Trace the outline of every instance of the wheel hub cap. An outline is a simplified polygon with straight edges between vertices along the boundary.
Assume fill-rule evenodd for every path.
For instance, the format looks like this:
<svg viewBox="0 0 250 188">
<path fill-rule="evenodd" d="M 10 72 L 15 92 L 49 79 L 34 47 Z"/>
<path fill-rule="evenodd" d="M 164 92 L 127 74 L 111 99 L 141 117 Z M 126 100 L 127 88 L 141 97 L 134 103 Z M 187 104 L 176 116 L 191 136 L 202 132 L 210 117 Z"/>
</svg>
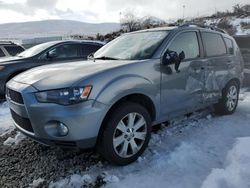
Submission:
<svg viewBox="0 0 250 188">
<path fill-rule="evenodd" d="M 229 111 L 233 111 L 236 106 L 238 97 L 238 94 L 236 86 L 231 86 L 228 91 L 227 96 L 227 102 L 226 104 Z"/>
<path fill-rule="evenodd" d="M 113 139 L 113 146 L 115 151 L 120 157 L 127 158 L 132 156 L 136 154 L 141 148 L 142 147 L 146 137 L 147 131 L 146 121 L 145 120 L 143 116 L 137 113 L 133 112 L 128 114 L 120 120 L 114 132 Z"/>
</svg>

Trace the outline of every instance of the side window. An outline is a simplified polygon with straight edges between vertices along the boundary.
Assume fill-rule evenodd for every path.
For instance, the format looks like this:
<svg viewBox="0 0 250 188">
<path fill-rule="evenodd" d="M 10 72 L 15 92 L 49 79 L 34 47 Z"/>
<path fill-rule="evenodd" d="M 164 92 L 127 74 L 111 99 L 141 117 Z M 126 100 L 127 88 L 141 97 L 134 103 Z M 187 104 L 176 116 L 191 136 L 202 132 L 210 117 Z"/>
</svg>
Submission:
<svg viewBox="0 0 250 188">
<path fill-rule="evenodd" d="M 224 41 L 223 40 L 221 35 L 214 33 L 205 32 L 201 34 L 203 39 L 205 49 L 207 56 L 215 56 L 222 55 L 227 53 Z"/>
<path fill-rule="evenodd" d="M 24 49 L 22 47 L 18 46 L 4 46 L 4 47 L 8 53 L 12 56 L 14 56 L 24 51 Z"/>
<path fill-rule="evenodd" d="M 0 49 L 0 57 L 5 57 L 5 55 L 1 48 Z"/>
<path fill-rule="evenodd" d="M 200 57 L 199 47 L 198 40 L 196 32 L 186 32 L 179 35 L 173 40 L 168 49 L 171 51 L 174 51 L 178 53 L 178 54 L 184 51 L 185 55 L 185 59 L 191 59 Z"/>
<path fill-rule="evenodd" d="M 229 54 L 233 54 L 234 53 L 233 42 L 232 40 L 228 38 L 224 38 L 226 45 L 227 49 L 227 53 Z"/>
<path fill-rule="evenodd" d="M 92 44 L 83 44 L 82 47 L 82 54 L 85 58 L 86 57 L 92 53 L 96 52 L 100 47 L 101 49 L 101 46 Z"/>
<path fill-rule="evenodd" d="M 52 59 L 58 59 L 71 58 L 75 58 L 80 57 L 79 49 L 79 45 L 77 44 L 65 44 L 56 47 L 48 51 L 48 52 L 41 56 L 42 59 L 47 59 L 45 58 Z"/>
</svg>

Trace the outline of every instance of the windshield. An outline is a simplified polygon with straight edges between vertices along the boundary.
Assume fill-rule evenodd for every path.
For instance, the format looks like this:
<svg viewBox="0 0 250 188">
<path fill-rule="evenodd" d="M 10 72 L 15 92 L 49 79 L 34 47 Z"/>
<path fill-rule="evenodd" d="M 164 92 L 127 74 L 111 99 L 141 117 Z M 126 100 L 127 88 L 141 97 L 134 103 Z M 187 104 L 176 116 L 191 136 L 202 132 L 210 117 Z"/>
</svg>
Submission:
<svg viewBox="0 0 250 188">
<path fill-rule="evenodd" d="M 40 44 L 30 48 L 24 51 L 17 56 L 19 57 L 31 57 L 36 55 L 48 48 L 54 44 L 50 43 L 42 43 L 44 44 Z"/>
<path fill-rule="evenodd" d="M 164 40 L 168 33 L 168 31 L 151 31 L 147 32 L 140 32 L 136 33 L 126 34 L 112 41 L 103 47 L 94 54 L 94 58 L 97 59 L 112 59 L 133 60 L 138 60 L 147 59 L 151 58 L 155 51 L 161 44 L 163 40 Z"/>
</svg>

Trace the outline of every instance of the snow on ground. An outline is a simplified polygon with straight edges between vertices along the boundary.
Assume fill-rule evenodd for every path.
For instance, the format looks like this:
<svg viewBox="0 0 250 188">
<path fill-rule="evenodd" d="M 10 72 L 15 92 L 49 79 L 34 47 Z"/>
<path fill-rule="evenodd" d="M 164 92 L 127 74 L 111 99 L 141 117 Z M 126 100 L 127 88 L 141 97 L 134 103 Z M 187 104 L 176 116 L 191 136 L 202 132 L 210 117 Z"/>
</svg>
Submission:
<svg viewBox="0 0 250 188">
<path fill-rule="evenodd" d="M 243 29 L 241 25 L 242 21 L 243 23 L 247 23 L 250 24 L 250 17 L 241 18 L 237 18 L 233 17 L 231 21 L 231 23 L 236 29 L 237 30 L 236 35 L 249 35 L 250 33 L 250 29 Z"/>
<path fill-rule="evenodd" d="M 228 165 L 223 169 L 213 169 L 212 171 L 207 177 L 203 183 L 202 188 L 211 188 L 232 187 L 249 188 L 250 186 L 250 152 L 249 147 L 250 141 L 250 137 L 241 137 L 243 138 L 238 138 L 234 147 L 233 148 L 228 154 L 226 163 L 228 163 Z"/>
<path fill-rule="evenodd" d="M 250 33 L 250 29 L 248 28 L 246 28 L 246 29 L 241 26 L 241 23 L 245 23 L 250 24 L 250 16 L 242 18 L 234 17 L 228 17 L 229 22 L 232 26 L 236 28 L 236 32 L 235 35 L 249 35 Z M 221 18 L 215 18 L 217 19 L 212 18 L 210 19 L 203 20 L 205 21 L 205 25 L 209 26 L 212 25 L 210 26 L 218 25 L 221 20 Z"/>
<path fill-rule="evenodd" d="M 17 145 L 19 143 L 25 138 L 26 138 L 26 136 L 20 132 L 17 132 L 17 133 L 14 138 L 10 137 L 6 138 L 8 139 L 4 141 L 3 145 L 9 146 L 13 145 Z"/>
<path fill-rule="evenodd" d="M 6 134 L 7 133 L 8 133 L 15 129 L 14 128 L 13 121 L 12 121 L 10 113 L 7 102 L 3 102 L 5 103 L 0 103 L 0 136 L 2 136 Z"/>
<path fill-rule="evenodd" d="M 250 187 L 249 181 L 250 177 L 250 152 L 249 148 L 250 142 L 250 92 L 241 93 L 238 109 L 233 115 L 227 116 L 213 116 L 205 110 L 200 113 L 196 113 L 188 118 L 179 118 L 171 123 L 169 127 L 163 128 L 158 133 L 153 134 L 149 147 L 138 161 L 130 165 L 121 167 L 113 166 L 109 164 L 94 166 L 89 170 L 80 174 L 75 174 L 69 177 L 63 178 L 57 182 L 51 182 L 50 187 L 76 187 L 80 185 L 91 185 L 99 175 L 103 176 L 107 187 L 117 187 L 121 188 L 130 187 L 142 188 L 149 187 L 162 187 L 187 188 L 200 187 L 204 188 L 211 187 L 230 187 L 234 188 L 239 187 Z M 85 181 L 87 176 L 88 182 Z"/>
<path fill-rule="evenodd" d="M 138 161 L 130 165 L 122 167 L 113 166 L 107 163 L 96 164 L 86 171 L 78 174 L 73 174 L 56 182 L 51 182 L 49 187 L 78 187 L 84 185 L 90 186 L 95 184 L 98 178 L 104 183 L 106 187 L 154 187 L 164 187 L 187 188 L 200 187 L 204 188 L 213 187 L 217 188 L 238 187 L 245 188 L 250 187 L 250 152 L 249 148 L 250 142 L 250 92 L 244 89 L 240 96 L 240 100 L 238 108 L 234 115 L 226 116 L 213 116 L 208 109 L 195 113 L 190 117 L 182 117 L 172 120 L 169 126 L 162 126 L 161 130 L 153 134 L 148 148 Z M 2 135 L 14 129 L 14 128 L 6 102 L 0 105 L 0 134 Z M 16 144 L 24 137 L 18 132 L 14 138 L 8 138 L 4 143 L 8 145 Z M 34 186 L 43 182 L 43 176 L 34 182 Z"/>
</svg>

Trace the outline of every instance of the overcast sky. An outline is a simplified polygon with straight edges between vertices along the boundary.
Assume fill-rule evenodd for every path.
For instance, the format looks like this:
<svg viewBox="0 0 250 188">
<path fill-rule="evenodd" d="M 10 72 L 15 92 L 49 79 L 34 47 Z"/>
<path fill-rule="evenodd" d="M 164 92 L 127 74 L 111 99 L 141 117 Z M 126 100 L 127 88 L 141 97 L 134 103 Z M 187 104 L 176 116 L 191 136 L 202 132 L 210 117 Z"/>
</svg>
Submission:
<svg viewBox="0 0 250 188">
<path fill-rule="evenodd" d="M 179 0 L 0 0 L 0 23 L 32 21 L 48 19 L 64 19 L 95 23 L 108 22 L 119 22 L 120 18 L 120 15 L 128 10 L 133 10 L 139 16 L 155 16 L 165 20 L 174 19 L 183 17 L 183 9 L 185 18 L 186 17 L 192 17 L 211 14 L 218 10 L 231 10 L 232 6 L 238 3 L 241 4 L 248 4 L 250 0 Z M 185 9 L 182 8 L 185 4 Z"/>
</svg>

